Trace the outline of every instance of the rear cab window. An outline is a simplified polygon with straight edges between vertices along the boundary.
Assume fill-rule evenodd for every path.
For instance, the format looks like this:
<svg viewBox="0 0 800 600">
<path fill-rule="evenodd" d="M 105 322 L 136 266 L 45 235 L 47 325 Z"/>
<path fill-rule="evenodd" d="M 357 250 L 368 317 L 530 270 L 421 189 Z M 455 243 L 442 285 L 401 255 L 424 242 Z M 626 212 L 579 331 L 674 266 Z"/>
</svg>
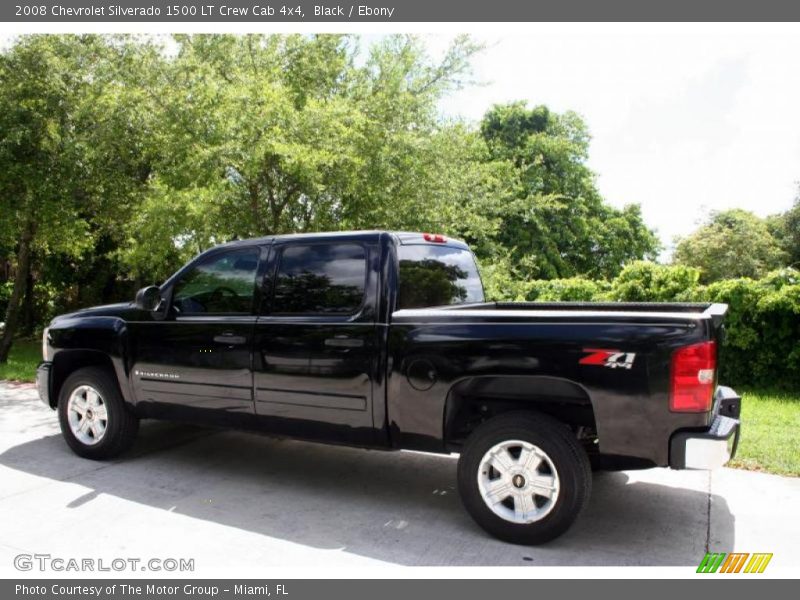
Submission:
<svg viewBox="0 0 800 600">
<path fill-rule="evenodd" d="M 484 291 L 474 256 L 469 249 L 443 244 L 399 244 L 397 249 L 399 266 L 399 283 L 397 309 L 423 308 L 456 304 L 480 303 L 485 301 Z"/>
</svg>

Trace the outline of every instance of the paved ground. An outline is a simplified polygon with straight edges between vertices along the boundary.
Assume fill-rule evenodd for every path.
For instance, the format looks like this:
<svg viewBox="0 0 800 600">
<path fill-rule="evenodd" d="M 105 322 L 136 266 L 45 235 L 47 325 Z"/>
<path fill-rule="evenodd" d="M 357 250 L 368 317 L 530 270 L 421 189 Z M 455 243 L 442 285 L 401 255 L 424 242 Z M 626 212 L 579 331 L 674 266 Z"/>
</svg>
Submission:
<svg viewBox="0 0 800 600">
<path fill-rule="evenodd" d="M 60 436 L 55 414 L 39 403 L 32 387 L 0 383 L 0 572 L 7 573 L 14 554 L 42 552 L 65 556 L 159 556 L 194 557 L 198 566 L 256 566 L 371 565 L 387 563 L 405 565 L 697 565 L 708 547 L 713 551 L 774 552 L 773 565 L 799 565 L 797 502 L 800 497 L 800 480 L 726 469 L 713 473 L 660 470 L 598 474 L 590 506 L 568 534 L 545 547 L 527 548 L 504 544 L 486 536 L 465 514 L 455 492 L 455 460 L 449 457 L 348 449 L 146 421 L 134 450 L 120 460 L 104 464 L 81 459 L 70 453 Z"/>
</svg>

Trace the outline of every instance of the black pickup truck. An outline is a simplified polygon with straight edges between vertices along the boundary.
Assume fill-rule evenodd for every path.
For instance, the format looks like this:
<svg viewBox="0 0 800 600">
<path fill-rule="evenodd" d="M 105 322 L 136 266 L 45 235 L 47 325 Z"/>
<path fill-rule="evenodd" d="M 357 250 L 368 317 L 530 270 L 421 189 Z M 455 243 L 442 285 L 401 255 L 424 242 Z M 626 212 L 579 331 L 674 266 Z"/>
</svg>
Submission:
<svg viewBox="0 0 800 600">
<path fill-rule="evenodd" d="M 562 534 L 589 500 L 592 468 L 625 469 L 661 466 L 708 469 L 723 465 L 734 454 L 739 432 L 740 399 L 731 389 L 717 385 L 717 352 L 726 305 L 712 304 L 530 303 L 487 302 L 473 255 L 465 243 L 438 235 L 379 231 L 278 236 L 232 242 L 202 253 L 160 286 L 140 289 L 134 302 L 86 309 L 55 318 L 44 332 L 43 357 L 37 376 L 40 399 L 57 411 L 66 442 L 80 456 L 99 460 L 115 456 L 131 445 L 142 417 L 233 427 L 317 441 L 374 448 L 460 454 L 457 472 L 458 488 L 466 509 L 485 530 L 514 543 L 539 544 Z"/>
</svg>

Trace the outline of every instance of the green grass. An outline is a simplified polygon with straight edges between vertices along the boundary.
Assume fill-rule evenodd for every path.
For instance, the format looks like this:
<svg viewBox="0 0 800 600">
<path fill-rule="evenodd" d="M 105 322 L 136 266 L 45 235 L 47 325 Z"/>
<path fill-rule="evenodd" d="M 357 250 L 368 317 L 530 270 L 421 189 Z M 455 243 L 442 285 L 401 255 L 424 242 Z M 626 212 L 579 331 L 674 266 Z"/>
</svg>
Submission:
<svg viewBox="0 0 800 600">
<path fill-rule="evenodd" d="M 742 433 L 736 459 L 731 463 L 732 467 L 800 477 L 800 447 L 797 436 L 800 429 L 800 394 L 755 390 L 744 392 L 742 410 Z M 40 342 L 33 340 L 17 340 L 13 345 L 8 363 L 0 365 L 0 380 L 24 381 L 31 382 L 35 380 L 35 369 L 41 358 Z"/>
<path fill-rule="evenodd" d="M 800 393 L 768 392 L 761 390 L 743 392 L 742 411 L 742 431 L 736 457 L 730 466 L 744 469 L 762 471 L 783 475 L 800 476 L 800 445 L 798 441 L 798 431 L 800 431 Z"/>
<path fill-rule="evenodd" d="M 15 340 L 12 346 L 8 361 L 4 364 L 0 364 L 0 380 L 6 380 L 27 382 L 31 382 L 35 381 L 35 374 L 36 368 L 41 359 L 41 342 L 34 340 Z"/>
</svg>

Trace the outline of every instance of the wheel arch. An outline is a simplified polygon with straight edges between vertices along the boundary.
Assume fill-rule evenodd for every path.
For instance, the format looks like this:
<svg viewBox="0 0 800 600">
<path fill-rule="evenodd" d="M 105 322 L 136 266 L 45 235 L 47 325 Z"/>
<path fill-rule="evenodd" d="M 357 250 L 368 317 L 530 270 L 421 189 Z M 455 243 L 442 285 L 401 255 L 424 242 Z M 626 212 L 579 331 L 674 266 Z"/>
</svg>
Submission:
<svg viewBox="0 0 800 600">
<path fill-rule="evenodd" d="M 70 375 L 79 369 L 92 366 L 106 369 L 113 375 L 124 400 L 128 401 L 126 391 L 120 383 L 119 376 L 113 360 L 108 354 L 99 350 L 89 349 L 65 349 L 56 353 L 52 361 L 50 404 L 52 408 L 56 407 L 63 384 Z"/>
<path fill-rule="evenodd" d="M 584 386 L 569 379 L 546 375 L 500 376 L 470 376 L 455 382 L 449 390 L 446 397 L 443 418 L 443 438 L 447 448 L 457 451 L 469 435 L 478 425 L 495 416 L 511 411 L 536 411 L 550 416 L 576 430 L 581 427 L 596 434 L 595 412 L 590 393 Z"/>
</svg>

